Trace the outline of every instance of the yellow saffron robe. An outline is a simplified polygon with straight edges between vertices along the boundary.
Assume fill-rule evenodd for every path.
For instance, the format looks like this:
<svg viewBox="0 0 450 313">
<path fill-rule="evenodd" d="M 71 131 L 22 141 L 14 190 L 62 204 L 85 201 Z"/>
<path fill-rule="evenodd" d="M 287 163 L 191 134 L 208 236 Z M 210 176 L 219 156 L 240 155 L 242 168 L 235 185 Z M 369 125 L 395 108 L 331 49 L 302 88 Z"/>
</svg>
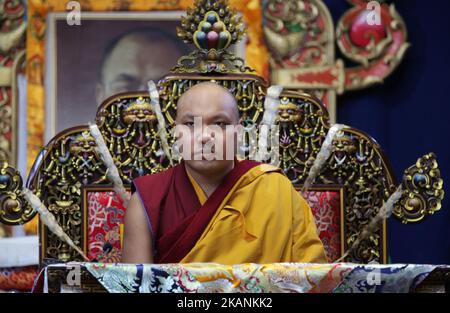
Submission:
<svg viewBox="0 0 450 313">
<path fill-rule="evenodd" d="M 315 263 L 328 263 L 323 245 L 317 234 L 314 218 L 308 204 L 294 187 L 288 178 L 278 168 L 264 164 L 253 168 L 240 178 L 223 201 L 198 241 L 188 254 L 182 259 L 180 263 L 211 262 L 225 264 L 294 262 Z M 207 198 L 203 191 L 193 178 L 189 175 L 191 181 L 201 204 L 205 202 Z"/>
</svg>

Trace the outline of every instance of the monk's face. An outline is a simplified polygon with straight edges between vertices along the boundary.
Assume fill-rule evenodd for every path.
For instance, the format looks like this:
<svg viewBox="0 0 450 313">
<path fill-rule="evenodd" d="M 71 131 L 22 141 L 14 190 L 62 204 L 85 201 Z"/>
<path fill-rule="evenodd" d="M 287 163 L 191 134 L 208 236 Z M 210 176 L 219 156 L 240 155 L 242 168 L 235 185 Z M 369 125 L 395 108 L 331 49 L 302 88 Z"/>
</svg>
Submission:
<svg viewBox="0 0 450 313">
<path fill-rule="evenodd" d="M 215 174 L 232 166 L 236 152 L 236 127 L 239 123 L 239 119 L 236 102 L 234 98 L 228 91 L 214 83 L 201 83 L 191 88 L 182 96 L 178 102 L 175 132 L 175 136 L 178 138 L 177 143 L 181 154 L 187 166 L 198 172 Z"/>
</svg>

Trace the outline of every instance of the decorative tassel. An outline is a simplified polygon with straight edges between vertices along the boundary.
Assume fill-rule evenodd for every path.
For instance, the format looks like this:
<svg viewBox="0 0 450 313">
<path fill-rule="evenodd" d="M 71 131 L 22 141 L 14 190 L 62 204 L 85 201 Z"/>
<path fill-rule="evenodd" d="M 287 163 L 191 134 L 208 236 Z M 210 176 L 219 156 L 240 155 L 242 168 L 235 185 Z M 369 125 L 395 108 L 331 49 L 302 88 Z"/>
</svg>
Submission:
<svg viewBox="0 0 450 313">
<path fill-rule="evenodd" d="M 392 195 L 388 199 L 380 209 L 377 215 L 371 219 L 371 220 L 363 229 L 359 234 L 357 238 L 348 250 L 344 254 L 342 257 L 335 261 L 335 263 L 338 263 L 345 259 L 354 249 L 356 249 L 361 242 L 366 239 L 377 230 L 381 221 L 386 219 L 390 217 L 393 211 L 394 206 L 396 202 L 400 200 L 403 192 L 401 184 Z"/>
<path fill-rule="evenodd" d="M 40 219 L 48 228 L 51 232 L 55 234 L 61 240 L 67 244 L 71 247 L 81 255 L 85 261 L 90 262 L 89 258 L 85 255 L 81 249 L 75 245 L 71 238 L 66 234 L 56 220 L 54 216 L 45 206 L 35 194 L 30 190 L 26 188 L 22 188 L 22 194 L 32 207 L 33 209 L 39 213 Z"/>
<path fill-rule="evenodd" d="M 256 155 L 256 161 L 261 161 L 265 160 L 265 154 L 267 150 L 269 134 L 269 129 L 274 125 L 276 118 L 277 111 L 280 103 L 279 97 L 284 87 L 278 85 L 274 85 L 267 89 L 267 94 L 265 98 L 264 107 L 264 112 L 262 120 L 260 124 L 260 132 L 258 142 L 258 152 Z M 276 160 L 272 160 L 271 164 L 276 162 Z"/>
<path fill-rule="evenodd" d="M 152 106 L 153 110 L 156 115 L 158 123 L 158 133 L 160 137 L 163 150 L 165 154 L 168 158 L 171 166 L 173 166 L 173 162 L 168 143 L 167 138 L 165 121 L 162 113 L 159 101 L 159 94 L 156 85 L 151 79 L 148 83 L 148 88 Z"/>
<path fill-rule="evenodd" d="M 301 191 L 303 195 L 309 188 L 319 173 L 332 152 L 333 145 L 333 140 L 337 133 L 348 126 L 341 124 L 334 124 L 329 130 L 320 150 L 315 159 L 313 165 L 309 171 L 308 176 L 305 181 L 305 182 Z"/>
<path fill-rule="evenodd" d="M 94 137 L 97 145 L 96 149 L 102 159 L 108 170 L 107 173 L 108 178 L 113 184 L 113 188 L 115 192 L 122 200 L 125 207 L 127 207 L 130 200 L 130 196 L 127 192 L 120 177 L 118 170 L 110 153 L 106 145 L 102 135 L 97 125 L 90 123 L 89 126 L 91 135 Z"/>
</svg>

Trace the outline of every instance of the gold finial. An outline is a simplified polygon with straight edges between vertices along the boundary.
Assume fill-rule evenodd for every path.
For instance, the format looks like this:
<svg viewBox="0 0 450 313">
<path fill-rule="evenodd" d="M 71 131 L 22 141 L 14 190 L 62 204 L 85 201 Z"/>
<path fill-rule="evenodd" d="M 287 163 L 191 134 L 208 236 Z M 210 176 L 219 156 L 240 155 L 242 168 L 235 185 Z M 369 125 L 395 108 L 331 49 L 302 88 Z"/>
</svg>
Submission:
<svg viewBox="0 0 450 313">
<path fill-rule="evenodd" d="M 177 34 L 184 42 L 194 44 L 196 48 L 192 53 L 179 59 L 177 66 L 172 69 L 172 72 L 179 73 L 206 73 L 210 72 L 219 73 L 234 73 L 253 72 L 253 70 L 246 66 L 243 60 L 226 50 L 232 45 L 240 41 L 245 33 L 245 28 L 241 17 L 236 11 L 229 8 L 227 0 L 196 0 L 193 8 L 187 10 L 187 16 L 182 17 L 181 22 L 181 26 L 177 28 Z"/>
</svg>

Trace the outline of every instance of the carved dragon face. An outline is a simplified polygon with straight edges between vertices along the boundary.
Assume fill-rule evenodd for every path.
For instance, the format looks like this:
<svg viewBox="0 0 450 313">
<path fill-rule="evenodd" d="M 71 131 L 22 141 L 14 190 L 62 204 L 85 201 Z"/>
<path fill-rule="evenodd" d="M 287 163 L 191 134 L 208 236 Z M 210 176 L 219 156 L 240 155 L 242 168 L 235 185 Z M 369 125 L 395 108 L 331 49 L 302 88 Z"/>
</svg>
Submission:
<svg viewBox="0 0 450 313">
<path fill-rule="evenodd" d="M 125 111 L 124 109 L 123 117 L 125 124 L 129 125 L 133 123 L 145 123 L 150 122 L 156 120 L 156 117 L 154 113 L 150 104 L 141 98 L 139 98 L 136 103 L 131 104 Z"/>
<path fill-rule="evenodd" d="M 71 144 L 70 147 L 70 152 L 75 155 L 81 155 L 79 154 L 85 155 L 95 153 L 95 149 L 96 145 L 95 138 L 90 135 L 89 132 L 83 132 L 83 133 L 77 136 Z"/>
</svg>

